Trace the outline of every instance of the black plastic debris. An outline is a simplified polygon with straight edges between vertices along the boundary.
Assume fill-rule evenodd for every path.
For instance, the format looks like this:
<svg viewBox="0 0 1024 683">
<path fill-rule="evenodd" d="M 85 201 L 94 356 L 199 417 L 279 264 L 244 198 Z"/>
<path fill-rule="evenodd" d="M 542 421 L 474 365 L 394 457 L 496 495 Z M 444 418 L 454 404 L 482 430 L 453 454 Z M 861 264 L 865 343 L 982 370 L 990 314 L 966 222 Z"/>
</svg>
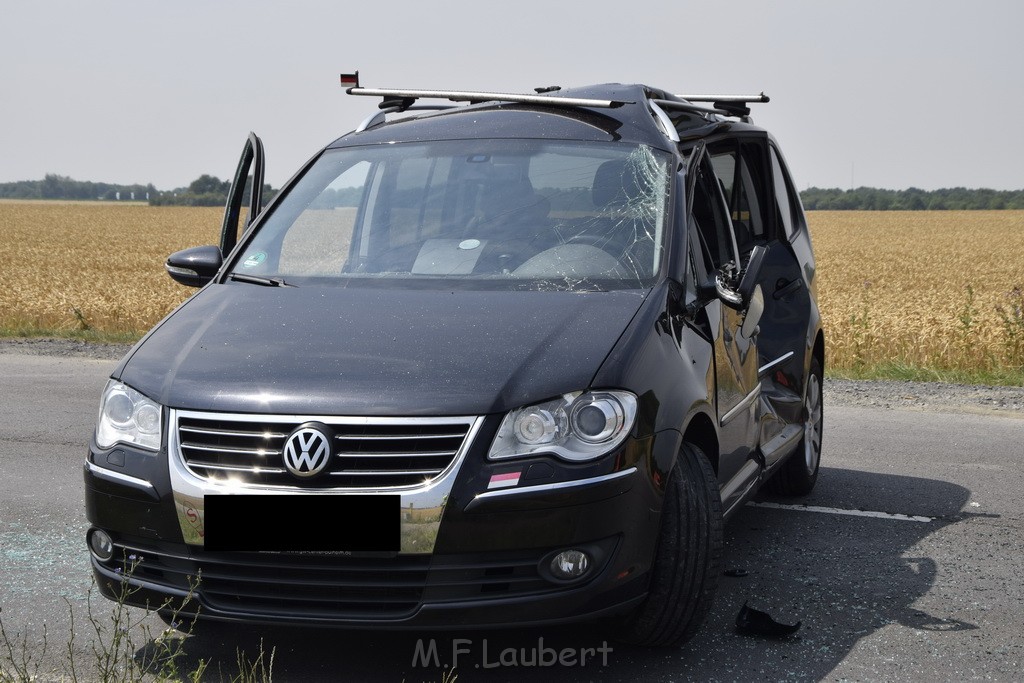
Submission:
<svg viewBox="0 0 1024 683">
<path fill-rule="evenodd" d="M 772 638 L 785 638 L 795 633 L 801 626 L 800 620 L 795 624 L 783 624 L 776 621 L 767 613 L 748 607 L 746 601 L 738 614 L 736 620 L 736 629 L 738 633 L 745 635 Z"/>
<path fill-rule="evenodd" d="M 741 568 L 731 568 L 723 571 L 723 576 L 734 578 L 740 578 L 748 576 L 749 572 L 745 569 Z"/>
</svg>

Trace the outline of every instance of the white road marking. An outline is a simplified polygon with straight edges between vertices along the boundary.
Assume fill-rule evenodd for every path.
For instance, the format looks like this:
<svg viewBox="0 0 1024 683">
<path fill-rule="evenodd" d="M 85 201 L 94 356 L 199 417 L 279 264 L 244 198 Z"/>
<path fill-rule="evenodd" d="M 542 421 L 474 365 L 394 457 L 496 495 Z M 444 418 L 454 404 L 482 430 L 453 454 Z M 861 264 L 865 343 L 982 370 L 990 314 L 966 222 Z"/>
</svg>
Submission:
<svg viewBox="0 0 1024 683">
<path fill-rule="evenodd" d="M 829 514 L 887 519 L 925 523 L 932 522 L 934 518 L 923 516 L 915 516 L 874 511 L 852 510 L 818 506 L 798 505 L 789 505 L 767 502 L 750 502 L 746 504 L 755 507 L 823 513 Z"/>
</svg>

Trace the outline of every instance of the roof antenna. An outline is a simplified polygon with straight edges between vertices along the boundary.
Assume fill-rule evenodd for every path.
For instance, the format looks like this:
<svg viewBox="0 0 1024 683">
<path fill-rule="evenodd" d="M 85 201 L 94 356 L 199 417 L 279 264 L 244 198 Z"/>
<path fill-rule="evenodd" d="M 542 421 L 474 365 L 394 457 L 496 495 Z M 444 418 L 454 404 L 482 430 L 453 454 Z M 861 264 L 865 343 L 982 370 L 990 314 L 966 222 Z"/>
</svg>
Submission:
<svg viewBox="0 0 1024 683">
<path fill-rule="evenodd" d="M 561 90 L 561 86 L 553 85 L 552 86 L 538 87 L 534 88 L 536 93 L 541 94 L 551 92 L 556 92 Z"/>
</svg>

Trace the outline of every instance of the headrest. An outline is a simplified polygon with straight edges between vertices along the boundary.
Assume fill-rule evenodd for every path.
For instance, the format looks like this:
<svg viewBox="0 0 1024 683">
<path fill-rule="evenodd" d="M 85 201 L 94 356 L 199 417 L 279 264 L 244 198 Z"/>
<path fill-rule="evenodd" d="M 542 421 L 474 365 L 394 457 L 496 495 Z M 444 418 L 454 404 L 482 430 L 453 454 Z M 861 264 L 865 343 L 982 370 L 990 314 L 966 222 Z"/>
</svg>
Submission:
<svg viewBox="0 0 1024 683">
<path fill-rule="evenodd" d="M 592 197 L 595 207 L 608 207 L 621 206 L 638 197 L 643 193 L 637 183 L 634 169 L 630 168 L 626 159 L 614 159 L 602 163 L 596 172 L 592 189 Z"/>
<path fill-rule="evenodd" d="M 515 180 L 493 180 L 484 186 L 480 201 L 481 210 L 486 217 L 495 217 L 514 212 L 521 211 L 536 204 L 539 199 L 528 179 L 517 179 Z"/>
</svg>

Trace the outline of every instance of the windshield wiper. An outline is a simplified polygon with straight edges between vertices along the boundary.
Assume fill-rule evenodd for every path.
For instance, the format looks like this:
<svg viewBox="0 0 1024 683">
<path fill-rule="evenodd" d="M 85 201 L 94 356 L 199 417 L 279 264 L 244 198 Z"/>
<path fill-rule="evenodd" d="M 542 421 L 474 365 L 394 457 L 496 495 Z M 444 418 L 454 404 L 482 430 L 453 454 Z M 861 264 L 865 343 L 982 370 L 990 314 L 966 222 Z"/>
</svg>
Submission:
<svg viewBox="0 0 1024 683">
<path fill-rule="evenodd" d="M 228 276 L 231 280 L 250 283 L 264 286 L 281 287 L 296 287 L 286 282 L 281 278 L 277 277 L 272 278 L 268 278 L 252 275 L 236 273 L 232 273 Z"/>
</svg>

